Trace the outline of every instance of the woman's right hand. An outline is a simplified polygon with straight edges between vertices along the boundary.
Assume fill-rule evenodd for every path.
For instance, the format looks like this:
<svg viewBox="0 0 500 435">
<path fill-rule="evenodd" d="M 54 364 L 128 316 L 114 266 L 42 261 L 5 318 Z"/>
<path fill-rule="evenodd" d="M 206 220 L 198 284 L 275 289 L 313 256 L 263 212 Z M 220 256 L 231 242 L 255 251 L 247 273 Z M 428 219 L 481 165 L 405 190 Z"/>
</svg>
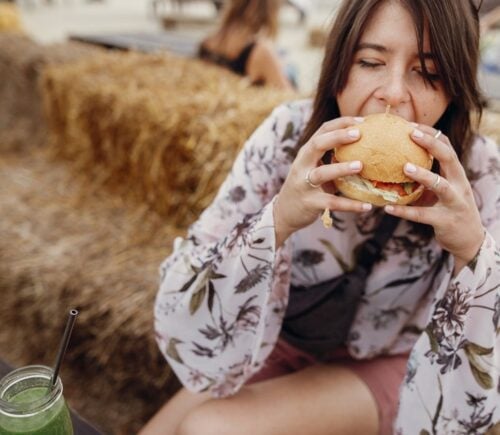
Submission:
<svg viewBox="0 0 500 435">
<path fill-rule="evenodd" d="M 300 150 L 274 203 L 274 215 L 276 238 L 276 245 L 280 246 L 294 232 L 309 225 L 315 221 L 323 210 L 363 212 L 369 211 L 372 206 L 368 204 L 335 195 L 327 192 L 328 184 L 336 178 L 359 173 L 363 167 L 360 161 L 325 164 L 321 165 L 321 159 L 326 152 L 340 146 L 358 141 L 360 132 L 356 125 L 362 122 L 362 118 L 342 117 L 324 123 Z M 316 188 L 311 186 L 306 179 L 308 173 L 311 184 L 319 186 Z"/>
</svg>

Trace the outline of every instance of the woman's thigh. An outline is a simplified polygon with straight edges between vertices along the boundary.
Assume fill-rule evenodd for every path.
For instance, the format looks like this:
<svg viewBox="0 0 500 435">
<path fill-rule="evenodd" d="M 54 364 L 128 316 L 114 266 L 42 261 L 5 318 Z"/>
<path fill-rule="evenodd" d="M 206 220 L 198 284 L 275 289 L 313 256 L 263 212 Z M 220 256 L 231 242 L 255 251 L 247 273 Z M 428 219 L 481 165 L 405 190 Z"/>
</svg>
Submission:
<svg viewBox="0 0 500 435">
<path fill-rule="evenodd" d="M 184 388 L 182 388 L 153 416 L 141 430 L 138 435 L 172 435 L 176 434 L 182 420 L 192 411 L 205 402 L 210 400 L 214 400 L 209 393 L 193 393 Z"/>
<path fill-rule="evenodd" d="M 211 399 L 206 395 L 196 395 L 183 391 L 164 407 L 156 416 L 156 431 L 143 431 L 143 435 L 162 434 L 195 435 L 236 435 L 295 435 L 374 434 L 378 433 L 378 415 L 376 403 L 368 387 L 357 375 L 347 368 L 336 365 L 316 365 L 298 372 L 246 386 L 236 395 L 223 399 Z"/>
</svg>

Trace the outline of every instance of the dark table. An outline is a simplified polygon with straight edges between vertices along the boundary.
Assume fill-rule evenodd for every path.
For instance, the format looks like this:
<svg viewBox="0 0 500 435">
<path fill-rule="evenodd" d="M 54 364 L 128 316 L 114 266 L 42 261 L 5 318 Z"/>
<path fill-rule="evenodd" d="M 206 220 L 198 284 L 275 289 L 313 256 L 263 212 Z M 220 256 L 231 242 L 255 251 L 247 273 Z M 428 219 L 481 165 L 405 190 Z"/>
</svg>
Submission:
<svg viewBox="0 0 500 435">
<path fill-rule="evenodd" d="M 110 49 L 115 49 L 128 51 L 133 50 L 148 53 L 155 53 L 163 51 L 169 51 L 187 57 L 194 57 L 198 49 L 199 40 L 186 34 L 182 34 L 166 32 L 159 33 L 123 33 L 101 34 L 71 34 L 69 40 L 90 44 Z"/>
<path fill-rule="evenodd" d="M 100 432 L 90 424 L 83 419 L 74 412 L 70 410 L 72 420 L 74 429 L 74 435 L 102 435 L 102 433 Z M 6 363 L 0 359 L 0 379 L 4 376 L 13 369 L 13 368 Z"/>
</svg>

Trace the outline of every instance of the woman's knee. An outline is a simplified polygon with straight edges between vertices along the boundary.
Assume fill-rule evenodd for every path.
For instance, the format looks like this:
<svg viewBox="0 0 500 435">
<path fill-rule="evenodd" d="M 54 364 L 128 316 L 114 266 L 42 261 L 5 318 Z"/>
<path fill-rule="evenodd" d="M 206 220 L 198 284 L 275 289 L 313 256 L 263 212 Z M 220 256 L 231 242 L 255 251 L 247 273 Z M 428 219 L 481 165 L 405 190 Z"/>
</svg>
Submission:
<svg viewBox="0 0 500 435">
<path fill-rule="evenodd" d="M 234 413 L 228 413 L 224 401 L 212 400 L 195 408 L 189 412 L 181 422 L 177 430 L 176 435 L 233 435 L 238 432 L 235 428 Z"/>
</svg>

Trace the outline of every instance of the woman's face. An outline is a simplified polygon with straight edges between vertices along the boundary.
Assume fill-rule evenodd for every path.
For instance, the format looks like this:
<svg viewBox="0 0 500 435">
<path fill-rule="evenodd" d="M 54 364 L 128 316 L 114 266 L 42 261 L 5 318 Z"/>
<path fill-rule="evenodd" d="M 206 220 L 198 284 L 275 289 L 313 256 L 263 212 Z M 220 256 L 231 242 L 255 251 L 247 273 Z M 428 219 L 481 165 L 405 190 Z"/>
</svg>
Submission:
<svg viewBox="0 0 500 435">
<path fill-rule="evenodd" d="M 359 42 L 348 76 L 346 86 L 337 96 L 341 116 L 364 116 L 385 111 L 387 106 L 391 106 L 390 111 L 410 121 L 433 126 L 439 119 L 447 107 L 449 100 L 438 77 L 430 48 L 427 31 L 424 40 L 424 48 L 426 68 L 433 79 L 434 87 L 424 81 L 418 54 L 417 40 L 411 15 L 396 1 L 391 0 L 382 3 L 371 18 Z"/>
</svg>

